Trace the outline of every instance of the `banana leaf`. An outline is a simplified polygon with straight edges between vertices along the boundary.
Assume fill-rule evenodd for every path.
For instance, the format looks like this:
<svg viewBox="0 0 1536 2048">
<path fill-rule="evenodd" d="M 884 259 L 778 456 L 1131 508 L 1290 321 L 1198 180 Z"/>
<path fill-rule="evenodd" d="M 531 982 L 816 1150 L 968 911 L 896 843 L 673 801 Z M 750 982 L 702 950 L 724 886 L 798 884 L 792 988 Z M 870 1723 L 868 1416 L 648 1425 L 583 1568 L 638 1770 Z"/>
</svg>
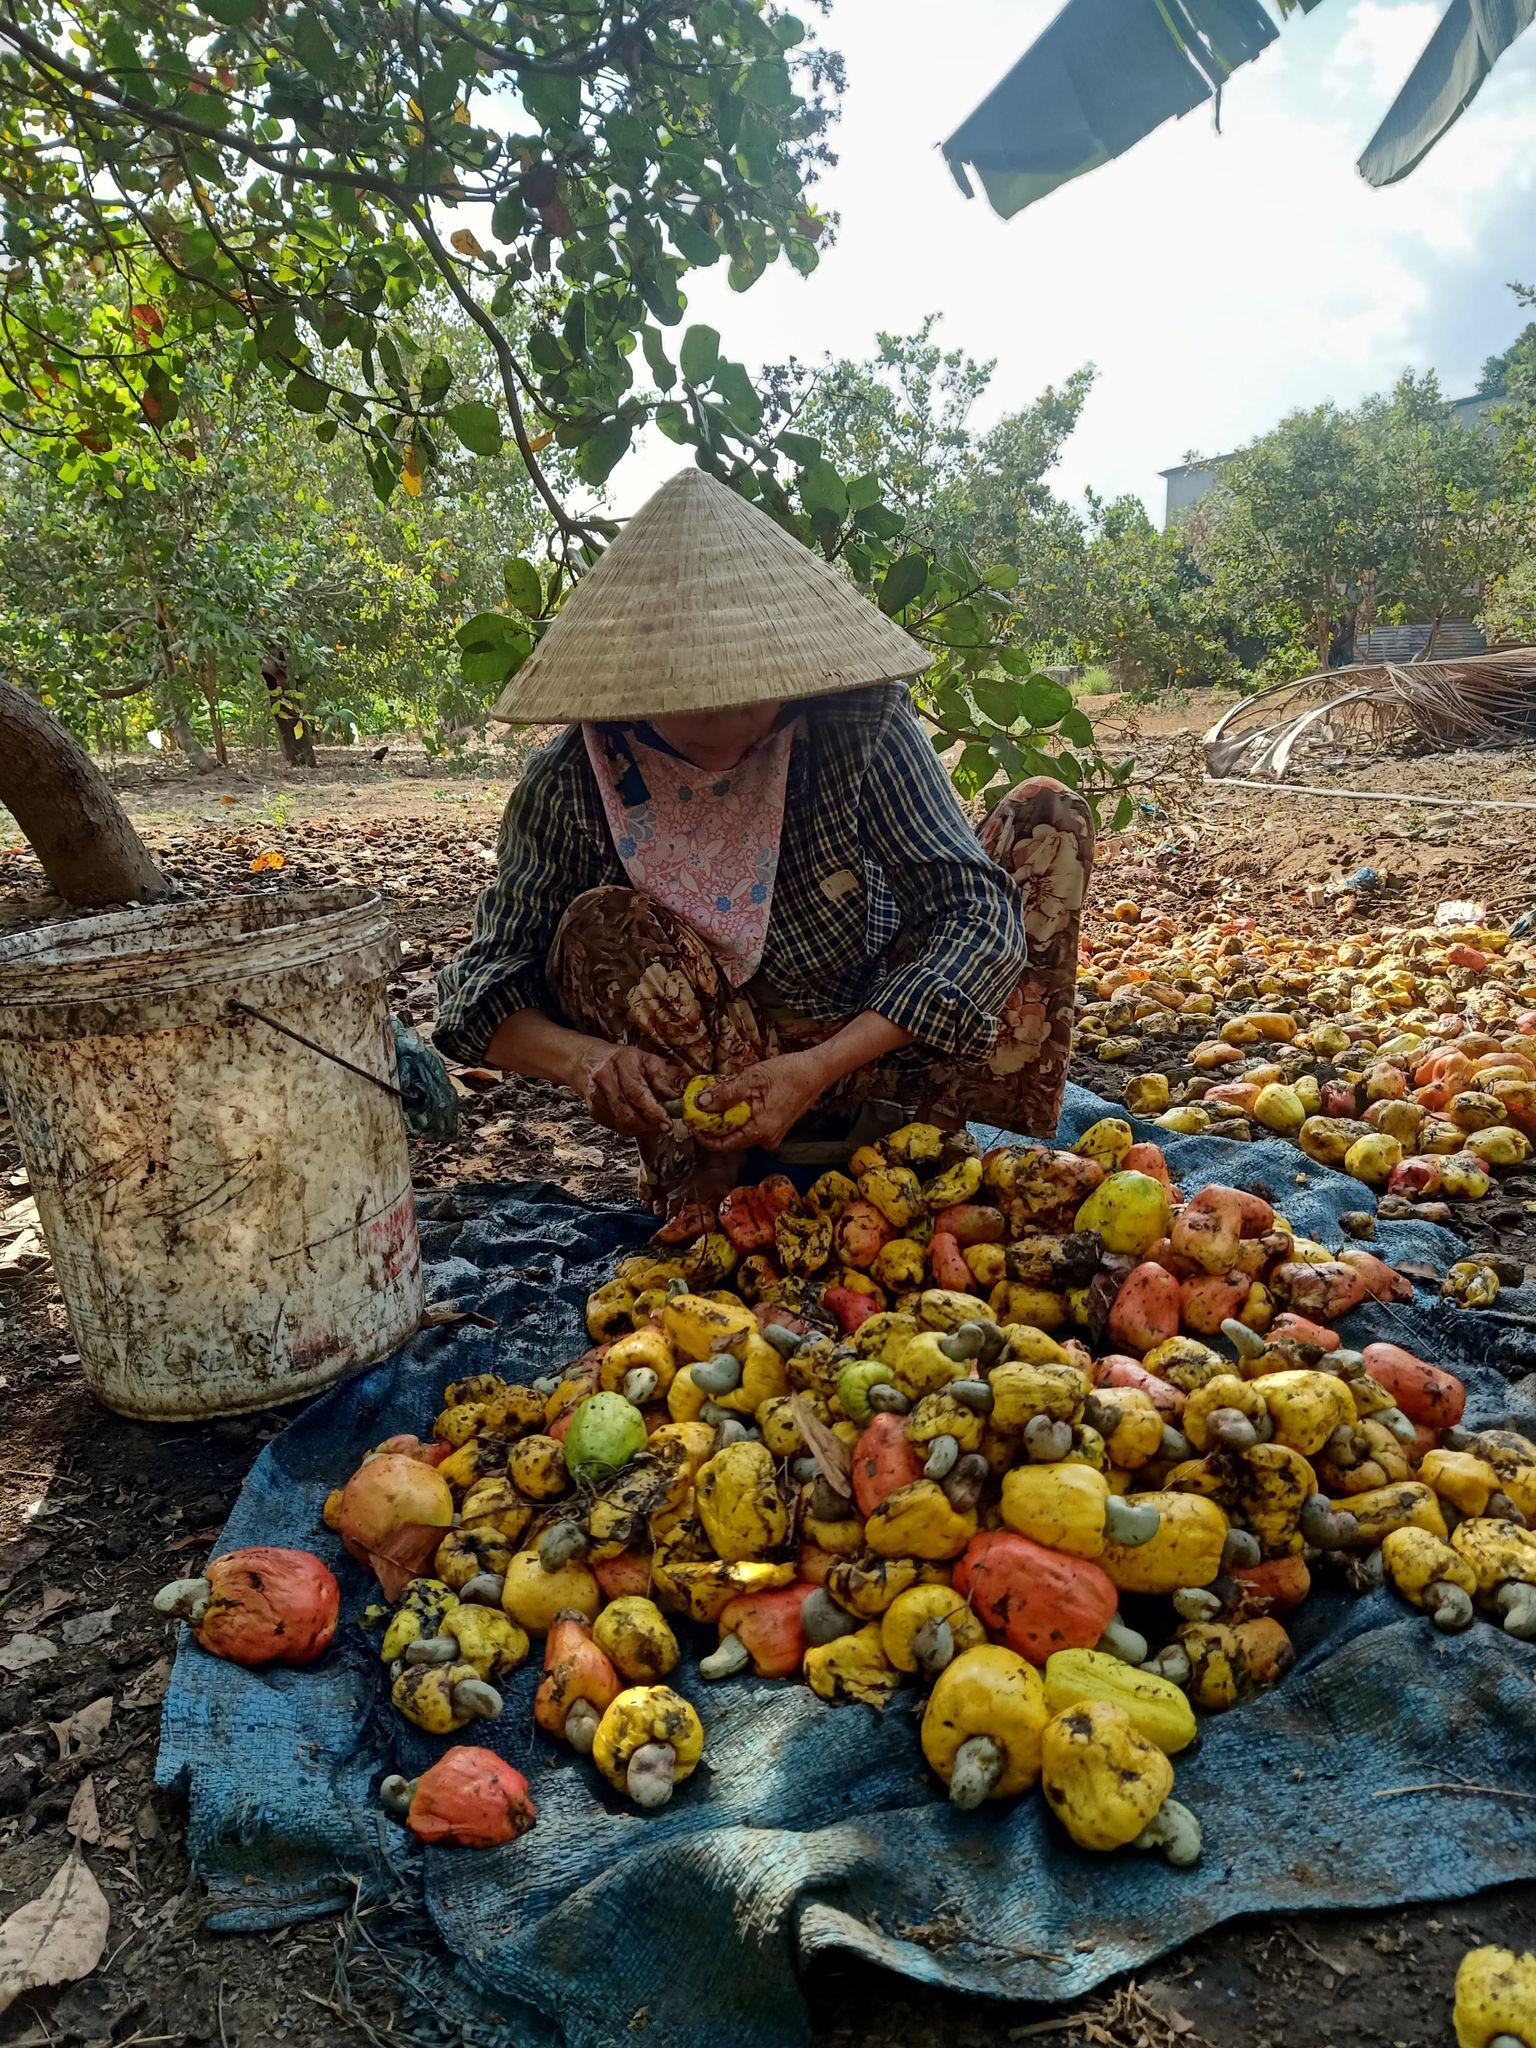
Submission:
<svg viewBox="0 0 1536 2048">
<path fill-rule="evenodd" d="M 1258 0 L 1070 0 L 1014 67 L 942 146 L 952 172 L 967 195 L 973 190 L 965 166 L 974 169 L 995 212 L 1009 218 L 1056 188 L 1120 155 L 1166 121 L 1184 115 L 1219 92 L 1227 77 L 1276 38 L 1277 28 Z M 1536 0 L 1451 0 L 1447 12 L 1361 158 L 1358 169 L 1372 186 L 1393 183 L 1413 170 L 1473 100 L 1498 58 L 1536 17 Z M 1271 0 L 1281 16 L 1320 4 L 1320 0 Z"/>
<path fill-rule="evenodd" d="M 1359 161 L 1360 173 L 1375 187 L 1401 180 L 1418 165 L 1476 96 L 1497 59 L 1536 18 L 1536 0 L 1452 0 L 1448 11 Z"/>
<path fill-rule="evenodd" d="M 1070 0 L 1009 73 L 942 146 L 961 190 L 972 192 L 964 166 L 973 167 L 994 210 L 1008 218 L 1056 188 L 1119 155 L 1171 117 L 1183 115 L 1210 98 L 1234 69 L 1255 57 L 1278 33 L 1258 0 Z"/>
</svg>

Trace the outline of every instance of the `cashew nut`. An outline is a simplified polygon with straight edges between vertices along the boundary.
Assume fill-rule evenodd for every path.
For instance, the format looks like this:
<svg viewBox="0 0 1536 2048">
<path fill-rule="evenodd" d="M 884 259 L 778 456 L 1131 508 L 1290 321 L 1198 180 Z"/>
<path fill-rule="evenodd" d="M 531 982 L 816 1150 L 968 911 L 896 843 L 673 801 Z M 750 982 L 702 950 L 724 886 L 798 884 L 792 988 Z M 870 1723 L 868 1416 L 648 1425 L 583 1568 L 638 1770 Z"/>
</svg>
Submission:
<svg viewBox="0 0 1536 2048">
<path fill-rule="evenodd" d="M 1175 1867 L 1188 1867 L 1197 1861 L 1201 1852 L 1202 1836 L 1200 1825 L 1194 1813 L 1180 1801 L 1168 1799 L 1149 1823 L 1134 1840 L 1133 1846 L 1139 1849 L 1161 1849 L 1167 1861 Z"/>
<path fill-rule="evenodd" d="M 962 1742 L 955 1755 L 949 1788 L 949 1802 L 961 1810 L 970 1812 L 983 1804 L 1001 1778 L 1004 1764 L 1004 1754 L 998 1742 L 991 1736 L 979 1733 Z"/>
<path fill-rule="evenodd" d="M 671 1799 L 675 1783 L 676 1751 L 671 1743 L 648 1743 L 639 1747 L 630 1758 L 626 1772 L 626 1788 L 631 1799 L 643 1810 L 657 1810 Z"/>
</svg>

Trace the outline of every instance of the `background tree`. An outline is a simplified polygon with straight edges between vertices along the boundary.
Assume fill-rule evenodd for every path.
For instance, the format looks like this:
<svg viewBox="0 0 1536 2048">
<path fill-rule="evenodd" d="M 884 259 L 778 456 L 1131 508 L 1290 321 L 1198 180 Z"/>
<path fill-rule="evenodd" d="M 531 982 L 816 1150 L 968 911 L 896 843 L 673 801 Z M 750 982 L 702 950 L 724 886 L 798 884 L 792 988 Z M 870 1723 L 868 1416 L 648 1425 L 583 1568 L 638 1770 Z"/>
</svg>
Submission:
<svg viewBox="0 0 1536 2048">
<path fill-rule="evenodd" d="M 1267 608 L 1286 618 L 1294 636 L 1309 643 L 1313 666 L 1328 669 L 1353 637 L 1354 616 L 1366 577 L 1376 570 L 1382 553 L 1376 518 L 1382 495 L 1378 457 L 1352 416 L 1329 404 L 1292 414 L 1273 431 L 1222 463 L 1219 482 L 1191 538 L 1198 566 L 1209 578 L 1218 603 L 1230 614 L 1251 618 Z"/>
<path fill-rule="evenodd" d="M 1536 645 L 1536 322 L 1531 322 L 1499 360 L 1505 402 L 1498 414 L 1500 439 L 1510 468 L 1509 498 L 1506 505 L 1503 560 L 1485 585 L 1481 623 L 1491 639 Z M 1512 287 L 1518 303 L 1526 307 L 1536 306 L 1536 289 L 1517 284 Z"/>
<path fill-rule="evenodd" d="M 599 489 L 648 419 L 924 632 L 936 649 L 927 700 L 961 675 L 995 684 L 990 714 L 972 706 L 973 738 L 1000 736 L 999 773 L 1017 756 L 1013 730 L 1045 731 L 1054 700 L 1035 693 L 1028 721 L 995 649 L 1015 578 L 909 536 L 905 478 L 836 466 L 816 433 L 790 430 L 766 440 L 763 399 L 707 326 L 682 326 L 688 272 L 723 262 L 733 287 L 745 290 L 781 255 L 808 272 L 827 225 L 810 200 L 839 62 L 814 48 L 800 19 L 750 0 L 618 0 L 583 13 L 535 0 L 514 15 L 444 0 L 382 18 L 367 0 L 211 0 L 212 18 L 182 0 L 8 0 L 0 13 L 0 175 L 10 284 L 0 303 L 0 434 L 62 448 L 74 483 L 94 463 L 109 491 L 126 436 L 173 427 L 202 337 L 223 327 L 324 441 L 351 437 L 380 499 L 415 494 L 457 447 L 486 458 L 513 444 L 551 527 L 545 560 L 511 559 L 502 601 L 473 612 L 457 633 L 466 687 L 486 692 L 513 672 L 613 527 L 597 510 L 573 510 L 546 451 L 561 450 L 573 484 Z M 431 292 L 446 292 L 489 347 L 496 387 L 484 396 L 421 331 Z M 975 366 L 928 363 L 928 335 L 918 336 L 911 388 L 936 377 L 943 398 L 931 424 L 940 457 L 962 423 Z M 1068 772 L 1085 779 L 1071 739 L 1057 736 Z M 114 284 L 90 301 L 87 278 Z"/>
<path fill-rule="evenodd" d="M 1406 372 L 1390 394 L 1367 399 L 1355 415 L 1363 443 L 1370 449 L 1381 498 L 1375 516 L 1378 562 L 1375 593 L 1377 616 L 1395 622 L 1430 623 L 1430 652 L 1440 623 L 1450 613 L 1464 616 L 1481 602 L 1483 579 L 1504 548 L 1506 494 L 1515 478 L 1503 439 L 1479 424 L 1464 428 L 1432 372 L 1418 377 Z"/>
<path fill-rule="evenodd" d="M 513 456 L 448 456 L 424 479 L 380 505 L 354 439 L 323 443 L 222 332 L 210 338 L 196 376 L 184 379 L 175 435 L 128 437 L 108 474 L 55 441 L 25 459 L 0 453 L 0 631 L 12 652 L 13 674 L 51 702 L 81 734 L 96 741 L 161 724 L 197 762 L 207 744 L 223 759 L 227 727 L 245 739 L 276 724 L 290 762 L 309 758 L 313 736 L 415 724 L 428 738 L 484 707 L 464 690 L 454 635 L 466 607 L 501 599 L 503 550 L 534 545 L 541 530 L 527 476 Z M 489 360 L 479 335 L 460 318 L 445 318 L 434 334 L 467 383 Z"/>
</svg>

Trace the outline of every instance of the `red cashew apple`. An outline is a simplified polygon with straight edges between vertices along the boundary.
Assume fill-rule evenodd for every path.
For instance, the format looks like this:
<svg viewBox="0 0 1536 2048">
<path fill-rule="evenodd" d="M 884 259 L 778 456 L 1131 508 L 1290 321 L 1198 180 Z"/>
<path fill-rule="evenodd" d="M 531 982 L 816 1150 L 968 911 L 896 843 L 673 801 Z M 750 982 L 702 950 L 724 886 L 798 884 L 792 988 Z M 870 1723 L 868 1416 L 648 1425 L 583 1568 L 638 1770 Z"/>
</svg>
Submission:
<svg viewBox="0 0 1536 2048">
<path fill-rule="evenodd" d="M 451 1748 L 414 1781 L 392 1773 L 380 1785 L 380 1801 L 422 1841 L 437 1846 L 488 1848 L 512 1842 L 535 1825 L 536 1809 L 524 1776 L 489 1749 L 464 1745 Z"/>
<path fill-rule="evenodd" d="M 339 1613 L 339 1586 L 328 1566 L 307 1551 L 256 1545 L 211 1559 L 201 1578 L 178 1580 L 162 1588 L 152 1603 L 159 1614 L 185 1617 L 202 1647 L 217 1656 L 250 1668 L 275 1663 L 302 1667 L 318 1659 L 334 1638 Z"/>
<path fill-rule="evenodd" d="M 867 1519 L 888 1495 L 924 1476 L 924 1455 L 906 1434 L 905 1417 L 892 1413 L 876 1414 L 854 1445 L 851 1463 L 851 1476 L 856 1504 L 861 1515 Z"/>
<path fill-rule="evenodd" d="M 955 1591 L 968 1600 L 990 1634 L 1036 1665 L 1043 1666 L 1050 1655 L 1061 1649 L 1095 1647 L 1116 1615 L 1120 1595 L 1104 1571 L 1090 1560 L 1061 1553 L 1011 1531 L 995 1531 L 973 1538 L 954 1569 Z"/>
</svg>

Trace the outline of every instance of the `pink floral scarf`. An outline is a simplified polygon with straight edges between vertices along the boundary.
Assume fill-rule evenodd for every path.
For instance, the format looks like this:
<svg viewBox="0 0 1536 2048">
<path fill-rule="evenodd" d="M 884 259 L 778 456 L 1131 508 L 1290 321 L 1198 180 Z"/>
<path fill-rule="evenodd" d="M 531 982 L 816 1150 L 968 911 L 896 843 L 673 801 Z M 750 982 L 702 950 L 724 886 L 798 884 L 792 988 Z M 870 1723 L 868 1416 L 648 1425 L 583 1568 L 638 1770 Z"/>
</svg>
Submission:
<svg viewBox="0 0 1536 2048">
<path fill-rule="evenodd" d="M 641 741 L 632 729 L 602 728 L 586 722 L 581 728 L 616 852 L 632 885 L 695 927 L 705 937 L 733 986 L 742 987 L 758 969 L 766 943 L 780 851 L 788 771 L 795 733 L 793 724 L 775 729 L 729 770 L 714 773 Z"/>
</svg>

